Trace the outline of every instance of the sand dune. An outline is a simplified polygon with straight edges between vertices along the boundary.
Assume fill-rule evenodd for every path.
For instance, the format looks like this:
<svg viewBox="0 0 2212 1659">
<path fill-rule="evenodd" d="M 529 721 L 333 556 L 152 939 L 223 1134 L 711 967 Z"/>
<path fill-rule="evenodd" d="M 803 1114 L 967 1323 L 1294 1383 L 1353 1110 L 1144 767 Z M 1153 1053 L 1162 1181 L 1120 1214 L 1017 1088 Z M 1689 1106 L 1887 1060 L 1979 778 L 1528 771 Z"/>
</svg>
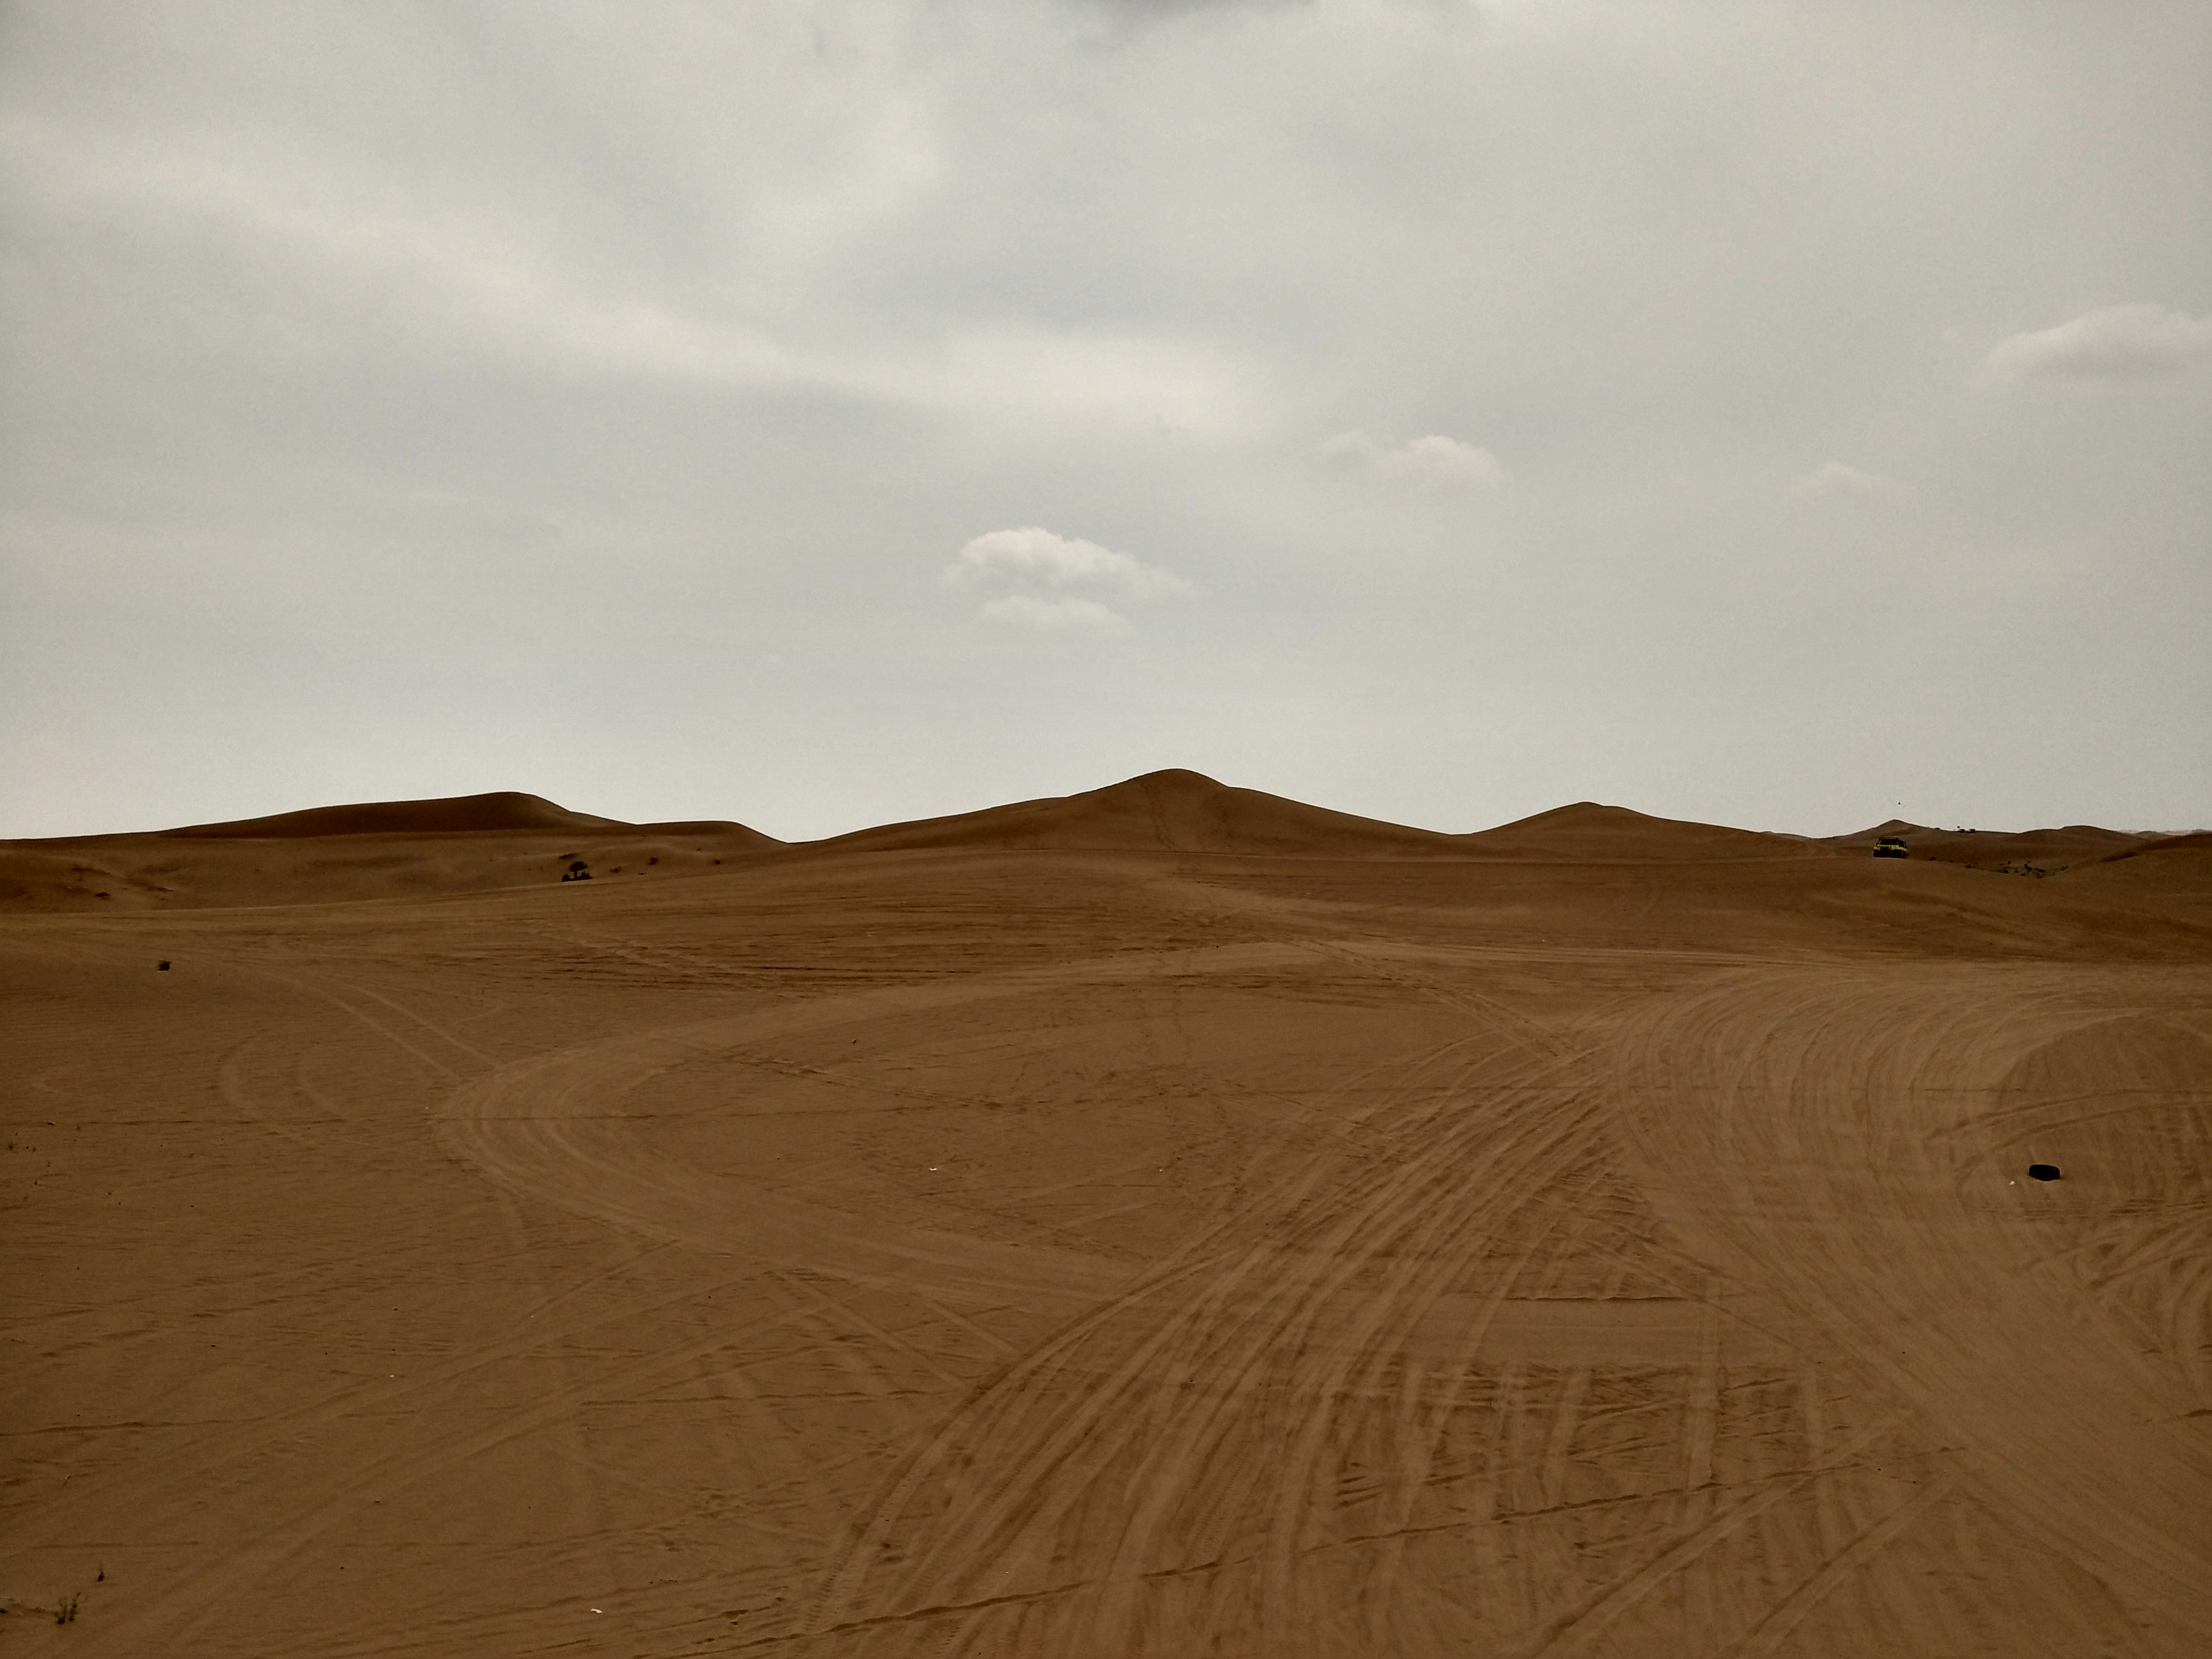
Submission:
<svg viewBox="0 0 2212 1659">
<path fill-rule="evenodd" d="M 1749 831 L 1653 817 L 1620 807 L 1583 801 L 1460 838 L 1488 855 L 1577 861 L 1647 861 L 1715 859 L 1800 858 L 1821 855 L 1821 848 L 1802 837 Z"/>
<path fill-rule="evenodd" d="M 1135 850 L 1396 858 L 1465 856 L 1458 838 L 1312 806 L 1255 790 L 1228 787 L 1195 772 L 1170 769 L 1072 796 L 1030 801 L 954 816 L 870 829 L 815 844 L 829 849 L 888 851 L 937 848 Z"/>
<path fill-rule="evenodd" d="M 795 857 L 932 850 L 1127 851 L 1344 860 L 1499 860 L 1584 866 L 1812 858 L 1870 853 L 1877 836 L 1902 836 L 1916 860 L 2002 872 L 2046 876 L 2164 844 L 2160 838 L 2083 826 L 2028 832 L 1942 832 L 1896 821 L 1853 836 L 1817 839 L 1656 817 L 1620 807 L 1581 802 L 1486 830 L 1455 835 L 1389 823 L 1223 784 L 1194 772 L 1167 769 L 1085 793 L 869 829 L 789 847 L 743 824 L 720 820 L 640 824 L 574 811 L 537 795 L 510 792 L 437 799 L 355 804 L 147 833 L 0 843 L 0 907 L 81 908 L 374 899 L 489 890 L 556 882 L 580 859 L 597 878 L 694 872 L 772 851 Z M 2185 860 L 2176 856 L 2105 882 L 2116 888 L 2175 883 Z"/>
<path fill-rule="evenodd" d="M 1870 853 L 1877 838 L 1894 837 L 1904 842 L 1911 858 L 2019 874 L 2051 874 L 2063 869 L 2122 854 L 2143 846 L 2158 837 L 2083 825 L 2012 832 L 1960 829 L 1947 831 L 1893 820 L 1856 834 L 1827 839 L 1827 844 L 1845 851 Z"/>
<path fill-rule="evenodd" d="M 2067 868 L 2063 878 L 2073 888 L 2102 890 L 2173 904 L 2212 902 L 2212 834 L 2197 833 L 2145 840 L 2134 846 Z"/>
<path fill-rule="evenodd" d="M 635 828 L 618 821 L 572 811 L 539 796 L 515 792 L 500 792 L 462 797 L 356 804 L 311 809 L 245 820 L 183 827 L 159 833 L 178 838 L 292 838 L 380 834 L 433 835 L 544 830 L 571 831 Z"/>
<path fill-rule="evenodd" d="M 2204 838 L 2154 842 L 2039 882 L 1579 805 L 1471 837 L 1428 836 L 1169 773 L 1085 794 L 795 848 L 611 823 L 100 838 L 51 854 L 198 884 L 136 904 L 35 894 L 0 903 L 9 1481 L 0 1501 L 0 1640 L 23 1654 L 1042 1656 L 1998 1656 L 2197 1657 L 2212 1635 L 2212 888 L 2184 892 Z M 563 884 L 553 859 L 582 850 L 609 873 Z M 483 878 L 506 891 L 398 887 Z"/>
<path fill-rule="evenodd" d="M 711 869 L 782 845 L 739 823 L 708 821 L 635 824 L 569 811 L 540 797 L 512 792 L 445 799 L 348 805 L 155 832 L 0 842 L 0 910 L 82 910 L 358 901 L 560 883 L 563 876 L 587 870 L 593 879 L 655 878 Z"/>
<path fill-rule="evenodd" d="M 2131 838 L 2132 844 L 2108 853 L 2095 860 L 2095 863 L 2111 865 L 2143 858 L 2161 860 L 2172 857 L 2195 858 L 2212 851 L 2212 832 L 2199 831 L 2170 836 L 2138 836 Z"/>
</svg>

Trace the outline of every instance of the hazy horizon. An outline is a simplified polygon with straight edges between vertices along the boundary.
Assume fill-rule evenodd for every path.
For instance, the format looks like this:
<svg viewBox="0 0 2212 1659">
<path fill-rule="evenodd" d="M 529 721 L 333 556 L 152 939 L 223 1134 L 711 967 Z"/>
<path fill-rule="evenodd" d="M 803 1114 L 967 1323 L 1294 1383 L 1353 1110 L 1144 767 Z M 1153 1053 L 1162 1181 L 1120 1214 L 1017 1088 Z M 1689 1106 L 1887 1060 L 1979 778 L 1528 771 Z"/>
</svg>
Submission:
<svg viewBox="0 0 2212 1659">
<path fill-rule="evenodd" d="M 731 822 L 750 830 L 761 830 L 761 826 L 731 818 L 726 814 L 708 812 L 681 819 L 654 820 L 625 817 L 618 811 L 597 811 L 592 804 L 553 799 L 537 791 L 474 791 L 458 796 L 421 798 L 426 799 L 464 799 L 500 794 L 522 794 L 580 815 L 604 818 L 611 823 L 650 828 L 654 823 Z M 2136 834 L 2164 835 L 2202 833 L 2202 826 L 2173 826 L 2060 824 L 2016 825 L 1929 823 L 1918 826 L 1933 830 L 1973 831 L 2002 835 L 2043 830 L 2096 828 Z M 204 827 L 234 822 L 252 822 L 298 811 L 382 805 L 386 802 L 349 801 L 311 802 L 246 818 L 212 818 L 185 824 L 134 825 L 126 829 L 71 833 L 54 839 L 72 840 L 82 836 L 144 834 Z M 1492 823 L 1452 825 L 1427 824 L 1403 826 L 1448 834 L 1468 834 L 1501 828 L 1578 806 L 1641 811 L 1626 803 L 1583 800 L 1560 803 L 1516 819 Z M 1717 827 L 1794 835 L 1811 838 L 1845 835 L 1881 828 L 1896 820 L 1886 819 L 1841 831 L 1808 831 L 1784 825 L 1721 825 Z M 787 845 L 801 846 L 914 820 L 886 820 L 869 823 L 848 825 L 809 836 L 774 837 Z M 1054 799 L 1066 797 L 1034 797 L 1016 800 L 983 802 L 924 816 L 924 820 L 973 816 L 997 808 L 1028 805 L 1041 799 Z M 1081 794 L 1138 781 L 1152 774 L 1143 774 L 1068 793 Z M 1342 812 L 1350 811 L 1322 800 L 1295 803 Z M 1659 814 L 1643 814 L 1664 822 L 1715 823 L 1711 820 L 1681 820 Z M 1231 788 L 1247 788 L 1231 780 L 1212 779 L 1212 782 Z"/>
</svg>

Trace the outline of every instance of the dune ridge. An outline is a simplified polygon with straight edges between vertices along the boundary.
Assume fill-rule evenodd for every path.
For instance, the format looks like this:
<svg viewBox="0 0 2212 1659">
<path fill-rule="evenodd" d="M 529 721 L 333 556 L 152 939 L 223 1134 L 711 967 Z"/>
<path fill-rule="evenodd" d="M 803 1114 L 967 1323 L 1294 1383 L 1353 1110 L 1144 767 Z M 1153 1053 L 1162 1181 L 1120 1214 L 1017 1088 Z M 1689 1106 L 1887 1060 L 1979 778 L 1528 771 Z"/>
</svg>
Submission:
<svg viewBox="0 0 2212 1659">
<path fill-rule="evenodd" d="M 2134 849 L 2157 837 L 2083 824 L 2012 831 L 1958 829 L 1945 830 L 1894 818 L 1862 831 L 1824 839 L 1824 844 L 1849 853 L 1870 852 L 1877 839 L 1893 838 L 1905 842 L 1909 857 L 1973 868 L 2021 874 L 2046 874 Z"/>
<path fill-rule="evenodd" d="M 536 794 L 509 791 L 453 797 L 329 805 L 246 819 L 185 826 L 153 833 L 172 839 L 290 839 L 369 835 L 429 835 L 617 830 L 741 831 L 767 844 L 774 839 L 732 822 L 708 821 L 642 824 L 574 811 Z"/>
<path fill-rule="evenodd" d="M 575 811 L 542 796 L 517 791 L 331 805 L 149 832 L 0 842 L 0 908 L 17 909 L 332 902 L 535 885 L 566 878 L 707 873 L 734 861 L 936 851 L 1159 854 L 1293 860 L 1629 866 L 1826 859 L 1870 854 L 1877 837 L 1900 837 L 1914 860 L 2014 875 L 2048 876 L 2158 851 L 2159 860 L 2102 879 L 2106 884 L 2190 895 L 2203 885 L 2204 836 L 2166 837 L 2080 825 L 2021 832 L 1936 830 L 1895 820 L 1846 836 L 1814 837 L 1666 818 L 1592 801 L 1576 802 L 1486 830 L 1455 834 L 1389 823 L 1224 783 L 1190 769 L 1164 769 L 1090 790 L 787 843 L 733 820 L 638 823 Z"/>
<path fill-rule="evenodd" d="M 808 844 L 820 849 L 888 851 L 956 848 L 1155 851 L 1380 857 L 1465 857 L 1462 838 L 1333 811 L 1251 789 L 1229 786 L 1194 771 L 1170 768 L 1066 797 L 1045 798 L 945 817 L 879 826 Z"/>
<path fill-rule="evenodd" d="M 516 791 L 466 796 L 343 805 L 157 831 L 0 842 L 0 908 L 17 910 L 212 907 L 314 902 L 333 902 L 484 891 L 580 878 L 661 877 L 705 871 L 780 848 L 784 844 L 740 823 L 711 820 L 638 823 L 572 811 L 539 796 Z"/>
<path fill-rule="evenodd" d="M 1823 848 L 1803 837 L 1655 817 L 1622 807 L 1586 801 L 1560 807 L 1456 839 L 1491 856 L 1580 861 L 1639 862 L 1689 860 L 1801 858 L 1822 855 Z"/>
</svg>

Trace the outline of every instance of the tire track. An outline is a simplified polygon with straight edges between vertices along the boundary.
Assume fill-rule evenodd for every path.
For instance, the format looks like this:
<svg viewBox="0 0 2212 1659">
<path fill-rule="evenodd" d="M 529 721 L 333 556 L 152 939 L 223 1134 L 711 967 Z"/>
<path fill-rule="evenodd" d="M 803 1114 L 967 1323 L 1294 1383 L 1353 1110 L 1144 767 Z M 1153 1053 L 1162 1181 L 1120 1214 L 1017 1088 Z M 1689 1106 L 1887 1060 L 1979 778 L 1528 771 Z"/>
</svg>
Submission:
<svg viewBox="0 0 2212 1659">
<path fill-rule="evenodd" d="M 1666 1177 L 1653 1196 L 1739 1280 L 1770 1297 L 1824 1346 L 1871 1369 L 1970 1486 L 2027 1524 L 2042 1540 L 2179 1625 L 2212 1636 L 2212 1537 L 2203 1527 L 2212 1449 L 2177 1430 L 2180 1376 L 2142 1354 L 2078 1282 L 2044 1268 L 2032 1192 L 2005 1206 L 1984 1140 L 1943 1133 L 1966 1123 L 2022 1054 L 2110 1016 L 2111 986 L 2051 969 L 1955 969 L 1744 975 L 1651 1012 L 1623 1036 L 1624 1117 Z"/>
<path fill-rule="evenodd" d="M 711 1176 L 657 1156 L 623 1124 L 618 1103 L 628 1093 L 676 1066 L 777 1039 L 1074 986 L 1140 981 L 1164 971 L 1158 954 L 1103 958 L 1050 969 L 848 993 L 580 1045 L 507 1066 L 449 1097 L 440 1130 L 453 1150 L 498 1179 L 573 1212 L 701 1249 L 827 1269 L 874 1283 L 922 1282 L 934 1295 L 1084 1308 L 1118 1292 L 1133 1277 L 1128 1266 L 1063 1249 L 1000 1244 L 823 1207 L 759 1183 Z M 1303 947 L 1238 945 L 1190 953 L 1208 971 L 1245 971 L 1304 958 Z"/>
<path fill-rule="evenodd" d="M 1142 1284 L 1103 1306 L 1024 1360 L 944 1427 L 878 1508 L 853 1554 L 833 1576 L 816 1627 L 823 1633 L 852 1620 L 863 1579 L 921 1484 L 959 1441 L 1001 1445 L 1014 1443 L 1023 1418 L 1039 1413 L 1035 1402 L 1052 1400 L 1050 1385 L 1071 1364 L 1080 1344 L 1097 1335 L 1111 1335 L 1114 1324 L 1125 1315 L 1143 1313 L 1195 1274 L 1212 1273 L 1198 1296 L 1197 1309 L 1171 1312 L 1132 1341 L 1125 1356 L 1073 1401 L 1046 1407 L 1053 1415 L 1031 1433 L 1031 1462 L 1042 1455 L 1034 1443 L 1038 1436 L 1066 1444 L 1077 1443 L 1122 1395 L 1142 1384 L 1172 1341 L 1192 1342 L 1194 1321 L 1218 1316 L 1255 1267 L 1266 1266 L 1267 1253 L 1248 1246 L 1224 1267 L 1221 1254 L 1247 1222 L 1234 1216 L 1187 1247 Z M 1277 1188 L 1276 1207 L 1294 1210 L 1311 1202 L 1315 1188 L 1334 1165 L 1327 1146 L 1310 1158 L 1304 1170 Z M 1163 1393 L 1198 1376 L 1187 1353 Z M 1383 1102 L 1357 1114 L 1364 1121 L 1386 1109 Z M 926 1599 L 940 1602 L 964 1598 L 942 1590 Z M 1427 1065 L 1456 1042 L 1422 1056 L 1416 1065 Z"/>
<path fill-rule="evenodd" d="M 186 1649 L 240 1600 L 252 1584 L 268 1577 L 369 1502 L 395 1495 L 458 1464 L 571 1419 L 577 1402 L 572 1392 L 562 1391 L 491 1423 L 443 1429 L 396 1443 L 391 1456 L 367 1468 L 311 1480 L 283 1518 L 270 1520 L 256 1537 L 227 1546 L 221 1561 L 210 1563 L 185 1587 L 102 1629 L 101 1641 L 115 1652 Z M 733 1344 L 726 1332 L 606 1370 L 594 1378 L 596 1386 L 635 1389 L 667 1376 L 683 1375 L 708 1355 L 728 1352 Z M 754 1339 L 785 1327 L 801 1328 L 827 1304 L 814 1302 L 752 1327 L 747 1336 Z M 289 1432 L 261 1425 L 249 1439 L 264 1445 L 299 1437 L 302 1413 L 286 1419 Z M 234 1441 L 206 1465 L 218 1467 L 240 1461 L 243 1449 Z M 399 1392 L 449 1394 L 449 1376 Z M 472 1370 L 489 1363 L 480 1352 L 471 1354 L 464 1367 Z M 319 1415 L 334 1419 L 354 1414 L 343 1407 L 326 1407 Z M 409 1420 L 440 1422 L 439 1414 L 419 1409 Z"/>
<path fill-rule="evenodd" d="M 1687 1569 L 1710 1551 L 1771 1509 L 1888 1436 L 1898 1425 L 1894 1419 L 1871 1425 L 1842 1443 L 1830 1464 L 1802 1471 L 1745 1495 L 1721 1498 L 1710 1515 L 1693 1528 L 1686 1530 L 1662 1552 L 1624 1577 L 1571 1615 L 1554 1622 L 1534 1646 L 1526 1650 L 1529 1659 L 1549 1659 L 1583 1651 L 1641 1600 L 1669 1583 L 1679 1582 Z"/>
<path fill-rule="evenodd" d="M 872 1510 L 847 1558 L 830 1575 L 814 1627 L 825 1633 L 861 1617 L 853 1611 L 864 1579 L 925 1484 L 971 1454 L 960 1451 L 963 1443 L 1006 1443 L 1039 1401 L 1051 1401 L 1051 1386 L 1073 1367 L 1085 1342 L 1111 1334 L 1119 1320 L 1152 1318 L 1146 1310 L 1181 1293 L 1189 1279 L 1212 1271 L 1212 1305 L 1218 1305 L 1231 1272 L 1253 1267 L 1249 1249 L 1237 1265 L 1224 1271 L 1224 1253 L 1249 1225 L 1243 1214 L 1231 1214 L 1129 1287 L 1067 1325 L 979 1391 L 911 1455 Z M 1176 1330 L 1171 1315 L 1159 1319 L 1152 1336 L 1134 1340 L 1134 1351 L 1103 1367 L 1085 1397 L 1059 1409 L 1083 1413 L 1081 1428 L 1098 1405 L 1092 1397 L 1133 1387 Z M 1275 1191 L 1280 1206 L 1304 1206 L 1334 1165 L 1331 1144 L 1310 1156 L 1302 1171 L 1284 1179 Z M 1456 1039 L 1417 1058 L 1415 1066 L 1425 1066 L 1465 1042 Z M 1340 1091 L 1348 1095 L 1388 1066 L 1373 1066 Z M 1382 1101 L 1348 1115 L 1363 1122 L 1388 1106 Z"/>
<path fill-rule="evenodd" d="M 1727 1650 L 1721 1659 L 1765 1659 L 1775 1653 L 1815 1607 L 1849 1577 L 1876 1558 L 1902 1534 L 1954 1493 L 1954 1484 L 1946 1478 L 1930 1484 L 1911 1498 L 1890 1511 L 1832 1554 L 1825 1551 L 1822 1566 L 1760 1621 L 1747 1636 Z"/>
<path fill-rule="evenodd" d="M 1287 1409 L 1296 1428 L 1291 1456 L 1267 1475 L 1279 1498 L 1262 1558 L 1277 1585 L 1306 1543 L 1302 1518 L 1329 1484 L 1321 1473 L 1333 1401 L 1355 1380 L 1372 1381 L 1395 1357 L 1390 1343 L 1419 1317 L 1423 1298 L 1406 1292 L 1441 1232 L 1462 1255 L 1470 1222 L 1433 1208 L 1443 1170 L 1464 1158 L 1488 1126 L 1479 1123 L 1439 1135 L 1436 1121 L 1471 1068 L 1465 1067 L 1380 1149 L 1426 1137 L 1424 1151 L 1369 1158 L 1349 1196 L 1319 1210 L 1307 1192 L 1274 1206 L 1278 1229 L 1225 1265 L 1139 1342 L 1107 1382 L 1025 1432 L 999 1413 L 969 1434 L 994 1449 L 1026 1443 L 1028 1451 L 994 1457 L 987 1509 L 938 1524 L 944 1544 L 878 1595 L 876 1607 L 972 1605 L 982 1600 L 984 1571 L 1012 1583 L 1009 1558 L 1052 1559 L 1048 1543 L 1090 1500 L 1100 1471 L 1117 1468 L 1116 1489 L 1141 1494 L 1136 1509 L 1108 1530 L 1112 1544 L 1102 1559 L 1091 1545 L 1071 1611 L 1055 1626 L 1104 1651 L 1141 1642 L 1134 1611 L 1164 1533 L 1241 1512 L 1255 1497 L 1254 1460 L 1230 1457 L 1224 1448 L 1234 1431 L 1277 1421 Z M 1507 1192 L 1543 1189 L 1542 1153 L 1571 1163 L 1597 1117 L 1591 1108 L 1521 1168 L 1493 1149 L 1488 1161 Z M 1399 1246 L 1412 1266 L 1363 1291 L 1370 1310 L 1331 1344 L 1314 1340 L 1354 1279 Z M 856 1604 L 869 1563 L 865 1555 L 848 1565 L 815 1630 L 824 1637 L 870 1615 Z M 1048 1397 L 1048 1378 L 1011 1378 L 1024 1401 Z M 1191 1489 L 1191 1470 L 1216 1471 L 1234 1468 L 1225 1489 L 1218 1473 Z M 1494 1237 L 1519 1205 L 1493 1215 L 1480 1237 Z M 1265 1285 L 1255 1305 L 1237 1310 L 1245 1285 Z M 1273 1354 L 1304 1355 L 1285 1372 Z M 1548 1050 L 1533 1060 L 1538 1068 L 1555 1064 Z M 1170 1414 L 1160 1404 L 1172 1397 L 1184 1403 Z M 1440 1283 L 1460 1262 L 1429 1275 Z"/>
</svg>

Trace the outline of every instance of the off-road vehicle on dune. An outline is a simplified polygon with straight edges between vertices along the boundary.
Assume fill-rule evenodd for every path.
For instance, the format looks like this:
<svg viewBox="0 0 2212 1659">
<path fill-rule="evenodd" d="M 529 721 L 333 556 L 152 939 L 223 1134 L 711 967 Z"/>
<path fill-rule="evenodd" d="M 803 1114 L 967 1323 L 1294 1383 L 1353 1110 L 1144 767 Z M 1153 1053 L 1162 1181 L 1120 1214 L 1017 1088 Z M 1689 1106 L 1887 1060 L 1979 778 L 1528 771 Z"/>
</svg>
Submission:
<svg viewBox="0 0 2212 1659">
<path fill-rule="evenodd" d="M 1910 856 L 1905 842 L 1899 837 L 1889 836 L 1879 838 L 1875 844 L 1872 854 L 1877 858 L 1893 858 L 1902 859 Z"/>
</svg>

